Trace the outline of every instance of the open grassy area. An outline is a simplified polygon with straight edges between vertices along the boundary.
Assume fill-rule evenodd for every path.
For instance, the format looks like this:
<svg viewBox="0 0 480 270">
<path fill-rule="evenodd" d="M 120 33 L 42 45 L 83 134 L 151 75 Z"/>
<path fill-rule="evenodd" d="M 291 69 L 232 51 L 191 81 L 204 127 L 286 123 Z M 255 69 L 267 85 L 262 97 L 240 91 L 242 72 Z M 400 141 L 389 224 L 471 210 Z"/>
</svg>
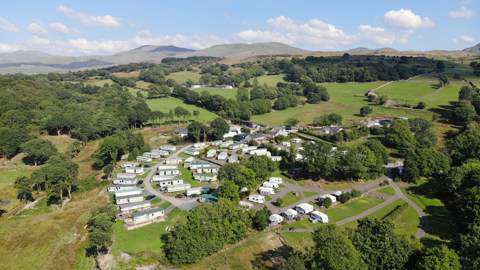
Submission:
<svg viewBox="0 0 480 270">
<path fill-rule="evenodd" d="M 307 197 L 315 196 L 316 192 L 302 192 L 298 193 L 294 192 L 290 192 L 288 193 L 282 197 L 281 196 L 282 204 L 278 206 L 281 207 L 283 207 L 296 204 L 299 201 Z"/>
<path fill-rule="evenodd" d="M 151 110 L 155 111 L 159 111 L 167 113 L 171 110 L 174 110 L 178 105 L 190 111 L 192 115 L 188 120 L 197 120 L 203 122 L 207 122 L 216 119 L 217 115 L 204 109 L 190 104 L 186 104 L 182 102 L 182 100 L 175 98 L 171 97 L 169 98 L 147 99 L 147 103 Z M 194 109 L 200 112 L 198 119 L 193 115 Z M 181 118 L 177 120 L 182 120 Z"/>
<path fill-rule="evenodd" d="M 69 202 L 61 209 L 57 209 L 57 207 L 50 207 L 45 204 L 40 202 L 38 206 L 33 209 L 25 211 L 14 217 L 0 219 L 0 256 L 2 260 L 0 269 L 72 269 L 78 256 L 77 255 L 82 247 L 82 239 L 85 239 L 86 232 L 85 227 L 90 211 L 98 207 L 107 203 L 107 198 L 96 189 L 86 193 L 74 194 L 73 200 Z"/>
<path fill-rule="evenodd" d="M 120 78 L 137 78 L 140 73 L 140 71 L 133 71 L 129 72 L 116 72 L 111 74 L 113 75 Z"/>
<path fill-rule="evenodd" d="M 85 84 L 93 86 L 97 86 L 102 87 L 106 84 L 109 85 L 113 84 L 113 81 L 109 79 L 103 79 L 91 78 L 87 80 L 86 79 Z"/>
<path fill-rule="evenodd" d="M 256 78 L 260 86 L 265 84 L 269 86 L 276 86 L 278 82 L 285 82 L 284 78 L 283 80 L 284 75 L 282 74 L 278 74 L 280 75 L 265 75 L 257 77 Z M 250 82 L 253 83 L 254 79 L 250 79 Z"/>
<path fill-rule="evenodd" d="M 251 233 L 247 238 L 236 244 L 227 246 L 219 252 L 205 258 L 196 264 L 181 267 L 181 269 L 195 270 L 212 269 L 232 270 L 263 269 L 271 269 L 270 257 L 267 252 L 277 249 L 282 246 L 282 243 L 277 235 L 272 232 Z M 254 266 L 259 265 L 263 266 L 261 269 Z M 263 268 L 265 263 L 268 268 Z"/>
<path fill-rule="evenodd" d="M 211 94 L 212 95 L 219 95 L 224 97 L 228 99 L 236 99 L 237 91 L 237 89 L 236 88 L 232 89 L 228 89 L 209 87 L 203 87 L 205 88 L 200 88 L 193 90 L 199 93 L 201 93 L 205 91 Z"/>
<path fill-rule="evenodd" d="M 371 196 L 366 195 L 359 198 L 353 199 L 344 204 L 338 204 L 335 206 L 328 209 L 323 209 L 322 211 L 329 216 L 329 223 L 334 223 L 341 220 L 361 213 L 366 210 L 375 206 L 383 202 L 381 199 Z"/>
<path fill-rule="evenodd" d="M 136 81 L 136 88 L 143 90 L 148 90 L 151 84 L 151 83 L 140 80 L 141 81 Z"/>
<path fill-rule="evenodd" d="M 50 141 L 57 149 L 59 152 L 64 153 L 65 153 L 69 146 L 71 144 L 76 141 L 78 140 L 74 139 L 67 135 L 53 136 L 47 135 L 45 135 L 41 138 Z"/>
<path fill-rule="evenodd" d="M 392 187 L 388 186 L 377 190 L 378 192 L 386 194 L 391 196 L 395 195 L 395 191 Z"/>
<path fill-rule="evenodd" d="M 197 181 L 193 179 L 193 175 L 191 171 L 187 168 L 183 166 L 179 166 L 180 172 L 184 181 L 184 183 L 187 183 L 194 187 L 202 186 L 200 181 Z"/>
<path fill-rule="evenodd" d="M 288 245 L 295 249 L 296 250 L 300 251 L 304 251 L 305 249 L 306 248 L 311 247 L 315 244 L 314 243 L 312 239 L 312 234 L 309 232 L 282 232 L 281 235 Z"/>
<path fill-rule="evenodd" d="M 193 81 L 194 83 L 198 83 L 199 80 L 201 75 L 197 72 L 189 71 L 182 71 L 178 72 L 175 72 L 170 74 L 165 77 L 168 79 L 172 79 L 176 81 L 177 83 L 181 84 L 185 83 L 189 80 Z"/>
</svg>

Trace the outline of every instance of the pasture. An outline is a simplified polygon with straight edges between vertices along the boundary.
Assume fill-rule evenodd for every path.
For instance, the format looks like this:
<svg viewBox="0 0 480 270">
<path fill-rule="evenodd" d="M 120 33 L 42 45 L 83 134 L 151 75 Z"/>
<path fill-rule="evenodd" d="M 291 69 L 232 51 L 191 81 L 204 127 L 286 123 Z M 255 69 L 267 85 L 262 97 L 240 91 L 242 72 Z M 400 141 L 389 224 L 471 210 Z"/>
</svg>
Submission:
<svg viewBox="0 0 480 270">
<path fill-rule="evenodd" d="M 207 122 L 216 119 L 217 115 L 202 108 L 189 104 L 185 104 L 182 100 L 171 97 L 167 98 L 149 99 L 148 98 L 147 103 L 152 111 L 159 111 L 167 113 L 171 110 L 174 110 L 178 105 L 186 109 L 192 114 L 187 120 L 197 120 L 201 122 Z M 194 109 L 201 113 L 197 117 L 193 116 Z M 182 119 L 174 119 L 177 120 L 184 120 Z"/>
<path fill-rule="evenodd" d="M 185 83 L 189 80 L 193 81 L 194 83 L 198 83 L 201 75 L 199 73 L 191 71 L 179 71 L 181 72 L 177 72 L 171 73 L 165 77 L 168 79 L 172 79 L 178 83 L 180 84 L 184 84 Z"/>
<path fill-rule="evenodd" d="M 276 86 L 278 82 L 285 82 L 284 78 L 283 80 L 284 75 L 283 74 L 280 74 L 276 75 L 264 75 L 257 77 L 256 78 L 260 86 L 265 84 L 268 86 L 272 87 Z M 250 83 L 253 83 L 254 79 L 250 79 Z"/>
<path fill-rule="evenodd" d="M 193 90 L 195 91 L 201 94 L 201 93 L 205 91 L 212 95 L 218 95 L 222 96 L 227 99 L 236 99 L 237 91 L 237 89 L 236 88 L 232 89 L 228 89 L 209 87 L 203 87 L 205 88 L 200 88 Z"/>
</svg>

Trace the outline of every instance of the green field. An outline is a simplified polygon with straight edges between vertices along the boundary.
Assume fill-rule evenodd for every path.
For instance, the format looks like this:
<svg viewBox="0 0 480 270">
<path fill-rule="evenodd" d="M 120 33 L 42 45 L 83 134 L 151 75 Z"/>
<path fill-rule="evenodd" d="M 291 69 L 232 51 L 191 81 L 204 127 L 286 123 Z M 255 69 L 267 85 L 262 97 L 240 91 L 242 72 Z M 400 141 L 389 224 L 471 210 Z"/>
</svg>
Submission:
<svg viewBox="0 0 480 270">
<path fill-rule="evenodd" d="M 280 75 L 265 75 L 257 77 L 256 78 L 260 86 L 265 84 L 272 87 L 276 86 L 278 82 L 285 82 L 284 78 L 283 80 L 284 75 L 282 74 L 278 74 Z M 250 79 L 250 83 L 253 83 L 254 79 Z"/>
<path fill-rule="evenodd" d="M 361 213 L 368 209 L 373 207 L 383 202 L 383 200 L 377 198 L 372 196 L 367 195 L 357 199 L 353 199 L 345 204 L 339 204 L 338 206 L 327 209 L 322 211 L 329 216 L 329 223 L 334 223 L 338 221 Z"/>
<path fill-rule="evenodd" d="M 177 83 L 181 84 L 185 83 L 189 80 L 193 81 L 194 83 L 198 83 L 198 82 L 200 78 L 200 74 L 196 72 L 188 71 L 181 71 L 179 72 L 175 72 L 170 74 L 165 77 L 168 79 L 172 79 L 176 81 Z"/>
<path fill-rule="evenodd" d="M 199 93 L 201 93 L 205 91 L 211 94 L 212 95 L 219 95 L 224 97 L 228 99 L 236 99 L 237 91 L 237 89 L 236 88 L 232 89 L 228 89 L 209 87 L 203 87 L 205 88 L 200 88 L 193 90 Z"/>
<path fill-rule="evenodd" d="M 148 99 L 147 102 L 148 105 L 152 111 L 159 111 L 167 113 L 171 110 L 175 110 L 175 107 L 180 106 L 190 111 L 193 115 L 188 120 L 197 120 L 203 122 L 207 122 L 216 119 L 217 115 L 202 108 L 198 107 L 194 105 L 188 104 L 183 103 L 181 99 L 170 97 L 168 98 Z M 200 113 L 197 119 L 192 112 L 197 109 Z M 182 120 L 181 118 L 176 120 Z"/>
<path fill-rule="evenodd" d="M 395 196 L 395 191 L 392 186 L 388 186 L 377 190 L 378 192 L 393 196 L 394 194 Z"/>
</svg>

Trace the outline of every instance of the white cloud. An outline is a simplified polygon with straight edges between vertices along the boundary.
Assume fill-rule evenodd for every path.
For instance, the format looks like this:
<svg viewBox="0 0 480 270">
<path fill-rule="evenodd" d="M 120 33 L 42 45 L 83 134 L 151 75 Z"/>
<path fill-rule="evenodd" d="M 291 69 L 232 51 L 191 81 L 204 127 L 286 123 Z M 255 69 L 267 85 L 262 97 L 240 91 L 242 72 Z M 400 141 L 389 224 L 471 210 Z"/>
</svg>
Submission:
<svg viewBox="0 0 480 270">
<path fill-rule="evenodd" d="M 460 37 L 456 38 L 453 39 L 453 42 L 456 43 L 465 43 L 470 44 L 475 42 L 475 38 L 467 35 L 461 35 Z"/>
<path fill-rule="evenodd" d="M 31 33 L 37 35 L 44 35 L 48 34 L 47 28 L 46 30 L 42 25 L 41 25 L 37 23 L 32 23 L 28 25 L 26 29 Z"/>
<path fill-rule="evenodd" d="M 63 34 L 70 34 L 74 32 L 76 32 L 65 25 L 59 22 L 54 22 L 49 25 L 51 29 L 52 29 L 57 32 Z"/>
<path fill-rule="evenodd" d="M 355 39 L 354 35 L 349 35 L 343 32 L 340 28 L 316 18 L 303 22 L 298 22 L 288 17 L 282 16 L 268 19 L 267 23 L 273 30 L 255 30 L 251 29 L 239 32 L 233 35 L 238 40 L 246 42 L 259 42 L 274 41 L 281 42 L 293 45 L 294 44 L 318 47 L 323 48 L 335 48 L 339 46 L 349 45 L 353 43 Z"/>
<path fill-rule="evenodd" d="M 277 32 L 266 31 L 256 30 L 245 30 L 234 34 L 235 38 L 241 41 L 250 43 L 261 42 L 279 42 L 291 45 L 293 45 L 294 42 L 283 35 Z"/>
<path fill-rule="evenodd" d="M 18 30 L 17 26 L 13 23 L 6 19 L 2 17 L 0 17 L 0 30 L 6 31 L 9 32 L 17 32 Z"/>
<path fill-rule="evenodd" d="M 114 53 L 127 50 L 132 48 L 130 41 L 118 40 L 90 40 L 83 38 L 77 39 L 71 39 L 67 40 L 66 45 L 71 47 L 77 51 L 83 54 L 105 54 Z"/>
<path fill-rule="evenodd" d="M 372 25 L 361 25 L 358 27 L 359 31 L 359 38 L 361 39 L 365 39 L 379 45 L 384 45 L 382 46 L 390 45 L 394 44 L 397 40 L 397 38 L 394 33 L 389 32 L 384 29 L 385 28 L 370 26 Z"/>
<path fill-rule="evenodd" d="M 463 6 L 456 10 L 453 10 L 449 12 L 449 16 L 452 18 L 469 19 L 475 16 L 475 12 L 473 10 L 469 10 L 467 7 Z"/>
<path fill-rule="evenodd" d="M 427 17 L 422 17 L 416 14 L 408 9 L 402 9 L 398 10 L 391 10 L 385 13 L 383 18 L 385 22 L 388 26 L 409 29 L 432 27 L 435 25 L 433 21 Z"/>
<path fill-rule="evenodd" d="M 16 44 L 14 44 L 0 43 L 0 53 L 4 53 L 16 51 L 20 49 L 20 46 Z"/>
<path fill-rule="evenodd" d="M 34 36 L 27 42 L 30 47 L 37 48 L 42 48 L 51 44 L 50 40 L 42 37 L 36 36 Z"/>
<path fill-rule="evenodd" d="M 77 20 L 81 22 L 82 24 L 90 26 L 114 27 L 117 27 L 121 25 L 119 20 L 111 15 L 100 15 L 102 16 L 91 15 L 81 12 L 75 10 L 63 5 L 57 6 L 57 10 L 69 17 Z"/>
</svg>

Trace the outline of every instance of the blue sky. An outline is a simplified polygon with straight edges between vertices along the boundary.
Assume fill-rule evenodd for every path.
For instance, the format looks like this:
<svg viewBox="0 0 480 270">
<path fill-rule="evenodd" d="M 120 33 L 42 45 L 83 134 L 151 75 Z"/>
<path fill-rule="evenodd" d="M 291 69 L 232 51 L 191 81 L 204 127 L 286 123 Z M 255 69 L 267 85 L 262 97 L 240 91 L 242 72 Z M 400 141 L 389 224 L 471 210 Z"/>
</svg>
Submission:
<svg viewBox="0 0 480 270">
<path fill-rule="evenodd" d="M 480 42 L 480 0 L 425 0 L 419 1 L 383 0 L 349 0 L 322 1 L 290 0 L 223 0 L 182 1 L 122 0 L 33 1 L 19 0 L 4 2 L 0 11 L 0 52 L 9 52 L 17 50 L 39 50 L 51 53 L 67 55 L 110 54 L 148 44 L 159 45 L 175 45 L 198 49 L 221 43 L 246 43 L 276 41 L 311 50 L 342 50 L 361 46 L 370 48 L 391 47 L 402 50 L 461 49 Z"/>
</svg>

